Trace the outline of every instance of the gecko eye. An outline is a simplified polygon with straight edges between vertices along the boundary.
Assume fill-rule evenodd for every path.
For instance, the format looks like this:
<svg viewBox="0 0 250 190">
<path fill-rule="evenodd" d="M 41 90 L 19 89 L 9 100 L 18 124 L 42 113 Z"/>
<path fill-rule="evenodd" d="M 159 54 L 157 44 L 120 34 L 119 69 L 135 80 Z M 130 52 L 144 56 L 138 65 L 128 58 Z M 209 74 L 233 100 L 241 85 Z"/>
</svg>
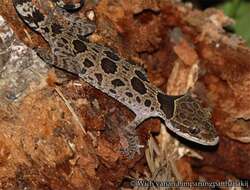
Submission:
<svg viewBox="0 0 250 190">
<path fill-rule="evenodd" d="M 196 134 L 200 132 L 200 129 L 196 127 L 193 126 L 189 128 L 189 132 L 192 134 Z"/>
</svg>

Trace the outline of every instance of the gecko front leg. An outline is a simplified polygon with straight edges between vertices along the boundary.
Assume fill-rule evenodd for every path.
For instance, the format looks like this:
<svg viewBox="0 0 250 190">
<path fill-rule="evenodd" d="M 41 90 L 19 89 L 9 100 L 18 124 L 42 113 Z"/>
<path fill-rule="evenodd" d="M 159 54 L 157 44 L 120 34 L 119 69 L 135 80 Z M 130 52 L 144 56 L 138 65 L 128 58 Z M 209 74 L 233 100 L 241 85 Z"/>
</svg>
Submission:
<svg viewBox="0 0 250 190">
<path fill-rule="evenodd" d="M 40 58 L 47 64 L 52 65 L 53 61 L 53 56 L 51 52 L 50 51 L 50 50 L 43 48 L 38 47 L 34 47 L 33 49 Z"/>
<path fill-rule="evenodd" d="M 135 119 L 126 126 L 122 132 L 127 141 L 127 147 L 121 148 L 121 151 L 125 156 L 130 158 L 131 159 L 133 158 L 136 153 L 140 154 L 140 149 L 144 147 L 145 146 L 141 145 L 138 137 L 136 133 L 136 129 L 144 120 L 144 119 L 137 117 Z"/>
</svg>

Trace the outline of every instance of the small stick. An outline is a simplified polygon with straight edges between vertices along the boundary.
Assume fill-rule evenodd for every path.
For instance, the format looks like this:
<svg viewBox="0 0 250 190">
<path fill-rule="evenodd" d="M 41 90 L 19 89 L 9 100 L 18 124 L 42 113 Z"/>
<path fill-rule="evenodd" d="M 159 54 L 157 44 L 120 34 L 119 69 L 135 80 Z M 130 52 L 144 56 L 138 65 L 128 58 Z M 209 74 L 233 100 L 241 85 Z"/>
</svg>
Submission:
<svg viewBox="0 0 250 190">
<path fill-rule="evenodd" d="M 55 87 L 55 89 L 58 94 L 63 100 L 71 113 L 73 116 L 73 118 L 75 121 L 80 127 L 84 134 L 85 135 L 87 134 L 81 122 L 80 121 L 79 117 L 77 115 L 74 111 L 74 110 L 68 101 L 64 96 L 60 90 L 59 88 Z"/>
</svg>

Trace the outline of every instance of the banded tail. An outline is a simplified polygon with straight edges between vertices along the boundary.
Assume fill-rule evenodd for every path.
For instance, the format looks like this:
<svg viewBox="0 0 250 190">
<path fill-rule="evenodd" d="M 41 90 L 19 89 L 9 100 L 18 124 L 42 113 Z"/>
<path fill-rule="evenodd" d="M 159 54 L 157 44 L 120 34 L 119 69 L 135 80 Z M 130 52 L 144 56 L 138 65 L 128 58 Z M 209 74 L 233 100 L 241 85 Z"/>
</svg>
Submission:
<svg viewBox="0 0 250 190">
<path fill-rule="evenodd" d="M 45 16 L 32 2 L 32 0 L 12 0 L 13 4 L 17 12 L 24 21 L 25 23 L 29 25 L 29 27 L 40 33 L 44 36 L 46 36 L 47 29 L 46 25 L 47 17 L 49 16 Z M 64 0 L 51 0 L 54 2 L 60 7 L 68 11 L 73 11 L 78 9 L 84 4 L 84 0 L 80 0 L 80 3 L 74 4 L 66 4 L 62 1 Z"/>
</svg>

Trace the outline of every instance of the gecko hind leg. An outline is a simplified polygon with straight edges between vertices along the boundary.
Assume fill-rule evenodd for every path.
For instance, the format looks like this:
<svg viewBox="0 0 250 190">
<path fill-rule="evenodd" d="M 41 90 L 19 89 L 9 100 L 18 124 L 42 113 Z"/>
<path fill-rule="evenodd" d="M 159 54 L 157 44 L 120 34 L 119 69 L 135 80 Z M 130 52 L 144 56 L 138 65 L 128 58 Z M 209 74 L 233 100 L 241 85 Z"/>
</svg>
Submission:
<svg viewBox="0 0 250 190">
<path fill-rule="evenodd" d="M 80 34 L 85 37 L 93 33 L 96 29 L 96 24 L 92 21 L 90 20 L 85 16 L 80 17 L 70 13 L 63 9 L 59 7 L 56 7 L 54 11 L 55 13 L 61 15 L 65 20 L 69 21 L 70 25 L 69 28 L 69 32 L 71 32 L 75 34 Z"/>
<path fill-rule="evenodd" d="M 52 65 L 53 61 L 53 56 L 51 52 L 49 52 L 51 51 L 44 48 L 36 47 L 33 48 L 33 49 L 36 53 L 38 56 L 39 57 L 47 64 Z"/>
<path fill-rule="evenodd" d="M 123 132 L 128 144 L 128 146 L 124 148 L 121 148 L 121 153 L 130 159 L 132 159 L 136 153 L 140 154 L 140 149 L 144 147 L 143 145 L 140 145 L 140 142 L 138 136 L 137 137 L 135 128 L 136 129 L 138 125 L 144 121 L 144 119 L 136 118 L 133 121 L 126 126 Z"/>
<path fill-rule="evenodd" d="M 71 61 L 73 60 L 68 60 L 68 58 L 68 57 L 61 56 L 57 56 L 51 52 L 51 51 L 44 48 L 33 48 L 33 49 L 37 54 L 45 63 L 58 69 L 66 71 L 66 72 L 74 75 L 78 75 L 80 67 L 73 67 L 78 63 Z M 67 63 L 71 63 L 69 64 L 67 64 L 65 63 Z M 67 60 L 66 62 L 64 61 L 65 60 Z"/>
</svg>

